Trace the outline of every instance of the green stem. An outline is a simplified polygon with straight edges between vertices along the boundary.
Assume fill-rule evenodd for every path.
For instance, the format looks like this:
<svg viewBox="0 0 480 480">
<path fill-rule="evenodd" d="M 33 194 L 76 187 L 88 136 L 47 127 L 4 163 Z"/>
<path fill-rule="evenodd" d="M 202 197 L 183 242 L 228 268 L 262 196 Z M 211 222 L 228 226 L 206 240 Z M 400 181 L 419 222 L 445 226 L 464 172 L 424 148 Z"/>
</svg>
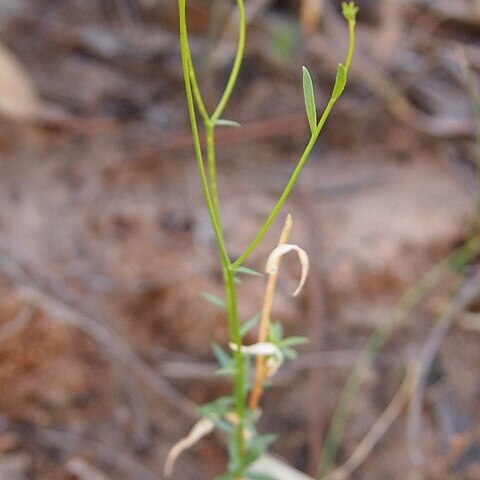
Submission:
<svg viewBox="0 0 480 480">
<path fill-rule="evenodd" d="M 214 210 L 214 213 L 218 224 L 221 224 L 220 215 L 219 205 L 217 184 L 216 175 L 216 165 L 215 142 L 215 127 L 213 123 L 209 122 L 205 124 L 206 138 L 207 158 L 207 162 L 209 174 L 209 181 L 210 193 Z"/>
<path fill-rule="evenodd" d="M 287 199 L 307 161 L 312 150 L 332 110 L 337 100 L 331 97 L 318 123 L 316 128 L 312 134 L 297 164 L 280 197 L 270 214 L 254 239 L 237 260 L 232 263 L 232 269 L 237 268 L 244 263 L 253 252 L 262 240 L 273 222 L 278 215 Z M 348 20 L 349 30 L 349 47 L 345 63 L 345 68 L 347 75 L 350 68 L 355 46 L 355 21 Z"/>
<path fill-rule="evenodd" d="M 236 453 L 238 458 L 242 458 L 244 454 L 244 440 L 243 436 L 246 407 L 246 398 L 244 376 L 244 361 L 241 349 L 242 341 L 240 331 L 240 324 L 238 316 L 237 297 L 234 274 L 231 268 L 231 262 L 226 247 L 220 220 L 216 182 L 215 145 L 214 126 L 215 120 L 209 118 L 199 90 L 188 43 L 188 33 L 186 21 L 186 0 L 179 0 L 179 9 L 181 52 L 188 109 L 191 123 L 195 154 L 206 204 L 219 249 L 225 290 L 229 336 L 237 347 L 234 354 L 236 369 L 234 384 L 235 409 L 238 419 L 238 424 L 235 437 L 236 441 Z M 195 112 L 195 100 L 206 129 L 206 144 L 209 181 L 206 174 Z M 229 96 L 224 94 L 216 111 L 221 112 L 228 100 Z M 240 64 L 237 57 L 231 77 L 235 82 Z M 242 0 L 237 0 L 243 10 L 239 18 L 244 19 Z M 242 44 L 244 41 L 244 28 L 241 28 L 241 32 Z M 243 46 L 240 50 L 240 61 L 243 54 Z M 237 479 L 241 478 L 243 472 L 238 472 Z M 230 91 L 234 85 L 229 83 L 230 87 Z"/>
<path fill-rule="evenodd" d="M 219 246 L 220 254 L 225 264 L 229 264 L 230 260 L 223 238 L 221 227 L 217 221 L 205 170 L 197 122 L 195 113 L 194 100 L 192 90 L 190 71 L 191 62 L 188 44 L 188 34 L 186 20 L 186 0 L 179 0 L 179 15 L 180 31 L 181 53 L 185 87 L 188 108 L 194 145 L 194 149 L 202 187 L 203 193 L 218 246 Z"/>
<path fill-rule="evenodd" d="M 188 49 L 189 72 L 190 80 L 192 87 L 193 94 L 200 114 L 204 123 L 205 124 L 209 122 L 209 115 L 205 106 L 198 84 L 193 63 L 191 56 L 190 50 Z"/>
<path fill-rule="evenodd" d="M 351 64 L 353 56 L 353 54 L 355 46 L 355 21 L 348 21 L 349 33 L 349 47 L 345 63 L 345 68 L 347 72 L 349 71 Z"/>
<path fill-rule="evenodd" d="M 239 21 L 239 32 L 236 55 L 230 76 L 228 80 L 224 91 L 220 100 L 211 117 L 211 120 L 214 125 L 223 112 L 231 96 L 234 87 L 237 80 L 243 57 L 245 45 L 246 27 L 245 10 L 243 0 L 237 0 L 237 5 Z"/>
<path fill-rule="evenodd" d="M 236 430 L 236 441 L 237 457 L 242 458 L 244 454 L 244 422 L 246 407 L 246 397 L 244 377 L 244 359 L 241 351 L 242 341 L 240 330 L 240 322 L 238 316 L 237 297 L 234 272 L 231 268 L 231 262 L 220 257 L 225 293 L 228 328 L 230 339 L 237 347 L 234 353 L 235 366 L 234 385 L 234 393 L 236 412 L 239 421 Z M 209 172 L 209 183 L 210 193 L 212 200 L 213 214 L 220 226 L 221 224 L 218 199 L 216 175 L 215 136 L 215 127 L 213 123 L 209 122 L 205 124 L 206 135 L 207 160 Z M 239 478 L 241 478 L 241 472 L 239 472 Z"/>
<path fill-rule="evenodd" d="M 242 342 L 238 315 L 237 298 L 234 273 L 231 269 L 230 265 L 222 264 L 222 270 L 225 288 L 229 336 L 231 340 L 237 347 L 234 353 L 235 364 L 234 387 L 234 393 L 236 413 L 238 418 L 238 423 L 236 431 L 236 443 L 237 457 L 241 459 L 244 455 L 244 424 L 246 409 L 246 397 L 244 377 L 244 358 L 241 350 Z"/>
<path fill-rule="evenodd" d="M 273 222 L 279 213 L 297 181 L 300 174 L 303 169 L 316 142 L 323 128 L 323 127 L 331 112 L 336 100 L 330 99 L 317 126 L 305 148 L 280 197 L 263 225 L 254 239 L 251 243 L 235 262 L 232 263 L 232 269 L 237 268 L 244 263 L 262 240 Z"/>
</svg>

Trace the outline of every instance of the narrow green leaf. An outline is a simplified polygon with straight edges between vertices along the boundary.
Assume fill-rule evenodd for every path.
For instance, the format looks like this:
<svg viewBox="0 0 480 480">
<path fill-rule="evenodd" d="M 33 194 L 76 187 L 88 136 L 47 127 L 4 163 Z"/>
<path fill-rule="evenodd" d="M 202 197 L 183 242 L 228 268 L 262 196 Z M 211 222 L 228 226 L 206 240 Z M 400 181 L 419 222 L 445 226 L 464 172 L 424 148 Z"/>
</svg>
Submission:
<svg viewBox="0 0 480 480">
<path fill-rule="evenodd" d="M 221 309 L 225 309 L 225 301 L 217 296 L 209 293 L 207 292 L 202 292 L 200 296 L 208 302 L 220 308 Z"/>
<path fill-rule="evenodd" d="M 212 345 L 212 349 L 213 353 L 219 364 L 222 368 L 224 368 L 232 364 L 233 360 L 231 356 L 219 345 L 217 343 L 213 343 Z"/>
<path fill-rule="evenodd" d="M 233 398 L 229 396 L 223 396 L 225 397 L 220 397 L 212 402 L 202 405 L 196 409 L 200 416 L 222 415 L 231 411 L 234 406 L 235 402 Z"/>
<path fill-rule="evenodd" d="M 301 336 L 291 336 L 283 339 L 280 343 L 280 347 L 292 347 L 296 346 L 303 345 L 309 342 L 308 338 Z"/>
<path fill-rule="evenodd" d="M 302 67 L 303 71 L 303 90 L 305 102 L 307 117 L 310 129 L 312 133 L 313 133 L 317 125 L 317 119 L 315 102 L 313 84 L 311 76 L 309 72 L 306 67 Z"/>
<path fill-rule="evenodd" d="M 258 435 L 253 437 L 247 444 L 245 456 L 242 463 L 242 467 L 247 467 L 255 461 L 262 455 L 266 452 L 269 446 L 276 441 L 276 435 L 270 434 L 265 435 Z"/>
<path fill-rule="evenodd" d="M 230 365 L 230 366 L 223 367 L 218 369 L 214 372 L 214 375 L 219 376 L 233 377 L 234 376 L 236 371 L 234 365 Z"/>
<path fill-rule="evenodd" d="M 257 271 L 247 267 L 243 266 L 240 266 L 235 269 L 236 274 L 237 273 L 241 273 L 254 276 L 263 276 L 263 274 Z"/>
<path fill-rule="evenodd" d="M 211 421 L 214 423 L 215 427 L 219 429 L 221 431 L 227 434 L 234 434 L 236 430 L 236 427 L 231 423 L 221 417 L 216 416 L 212 416 L 211 418 L 210 416 Z"/>
<path fill-rule="evenodd" d="M 297 358 L 299 356 L 298 355 L 297 351 L 292 348 L 288 347 L 284 347 L 282 348 L 281 349 L 282 353 L 287 360 L 293 360 Z"/>
<path fill-rule="evenodd" d="M 242 338 L 246 336 L 259 322 L 261 317 L 261 313 L 257 313 L 240 326 L 240 331 Z"/>
<path fill-rule="evenodd" d="M 241 126 L 241 124 L 235 121 L 226 119 L 218 119 L 214 121 L 216 126 L 226 127 L 230 127 L 237 128 Z"/>
<path fill-rule="evenodd" d="M 282 325 L 278 322 L 272 322 L 269 327 L 268 338 L 269 341 L 273 343 L 277 344 L 282 340 L 283 334 L 283 329 Z"/>
<path fill-rule="evenodd" d="M 338 64 L 336 78 L 335 83 L 332 94 L 332 98 L 335 102 L 341 95 L 345 87 L 347 80 L 347 75 L 346 68 L 342 63 Z"/>
</svg>

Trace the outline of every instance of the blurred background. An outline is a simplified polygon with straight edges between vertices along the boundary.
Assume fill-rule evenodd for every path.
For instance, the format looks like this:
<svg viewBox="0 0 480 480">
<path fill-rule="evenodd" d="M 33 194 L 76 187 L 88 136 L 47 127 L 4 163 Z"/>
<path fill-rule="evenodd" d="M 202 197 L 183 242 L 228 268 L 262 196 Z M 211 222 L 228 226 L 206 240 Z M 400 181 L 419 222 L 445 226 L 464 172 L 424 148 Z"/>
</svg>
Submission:
<svg viewBox="0 0 480 480">
<path fill-rule="evenodd" d="M 200 297 L 201 291 L 221 296 L 221 275 L 194 161 L 180 62 L 175 0 L 0 0 L 0 480 L 151 480 L 160 478 L 168 449 L 192 427 L 195 407 L 229 391 L 228 381 L 215 375 L 211 342 L 227 342 L 223 313 Z M 476 138 L 475 108 L 480 112 L 474 79 L 480 67 L 480 2 L 476 0 L 359 0 L 358 43 L 347 88 L 333 113 L 285 210 L 294 216 L 293 241 L 308 250 L 313 267 L 306 288 L 298 300 L 290 296 L 299 274 L 297 264 L 286 260 L 274 305 L 274 317 L 284 323 L 287 333 L 311 337 L 296 361 L 285 367 L 265 396 L 260 429 L 280 436 L 272 450 L 293 466 L 315 477 L 333 413 L 346 381 L 370 335 L 377 333 L 379 352 L 363 365 L 361 388 L 350 397 L 351 414 L 346 419 L 336 465 L 358 456 L 332 479 L 480 479 L 480 355 L 475 283 L 475 261 L 459 274 L 438 263 L 477 232 Z M 251 241 L 282 189 L 309 136 L 301 85 L 302 64 L 312 72 L 319 110 L 329 97 L 337 63 L 344 60 L 349 36 L 337 0 L 246 0 L 248 31 L 246 54 L 237 87 L 224 117 L 241 122 L 241 129 L 218 129 L 219 189 L 228 245 L 234 258 Z M 192 52 L 208 106 L 214 106 L 229 72 L 237 38 L 233 0 L 188 0 Z M 222 472 L 225 459 L 221 439 L 212 435 L 179 459 L 174 479 L 207 480 Z M 240 285 L 241 315 L 244 320 L 261 308 L 265 279 L 253 277 Z M 280 217 L 247 265 L 262 271 L 284 221 Z M 423 388 L 408 389 L 408 373 L 419 366 L 425 376 Z M 417 281 L 434 267 L 437 274 L 428 293 Z M 361 443 L 374 424 L 374 434 Z"/>
</svg>

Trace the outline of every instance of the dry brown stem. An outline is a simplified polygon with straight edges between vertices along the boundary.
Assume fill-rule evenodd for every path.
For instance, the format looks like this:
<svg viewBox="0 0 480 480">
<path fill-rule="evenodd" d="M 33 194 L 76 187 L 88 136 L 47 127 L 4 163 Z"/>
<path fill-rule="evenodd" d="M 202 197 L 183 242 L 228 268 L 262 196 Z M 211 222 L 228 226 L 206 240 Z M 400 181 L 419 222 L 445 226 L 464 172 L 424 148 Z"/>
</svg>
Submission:
<svg viewBox="0 0 480 480">
<path fill-rule="evenodd" d="M 259 329 L 258 340 L 259 343 L 267 341 L 268 333 L 270 322 L 272 305 L 278 277 L 278 268 L 275 273 L 270 273 L 265 293 Z M 249 409 L 253 411 L 257 410 L 261 396 L 263 392 L 263 384 L 268 374 L 266 367 L 264 356 L 258 355 L 256 362 L 256 368 L 255 377 L 251 394 L 249 400 Z M 287 243 L 292 227 L 293 223 L 291 215 L 288 215 L 279 239 L 278 246 Z M 280 258 L 278 258 L 278 265 L 280 262 Z"/>
</svg>

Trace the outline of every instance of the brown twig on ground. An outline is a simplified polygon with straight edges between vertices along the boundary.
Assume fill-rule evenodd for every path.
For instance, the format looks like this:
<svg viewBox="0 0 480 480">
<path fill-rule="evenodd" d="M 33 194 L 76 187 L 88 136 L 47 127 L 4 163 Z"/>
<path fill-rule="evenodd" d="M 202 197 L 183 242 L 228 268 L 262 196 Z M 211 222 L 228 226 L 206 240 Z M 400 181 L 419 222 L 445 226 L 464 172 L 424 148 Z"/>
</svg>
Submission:
<svg viewBox="0 0 480 480">
<path fill-rule="evenodd" d="M 407 403 L 418 381 L 418 370 L 412 367 L 407 374 L 405 379 L 388 406 L 383 412 L 346 462 L 321 480 L 346 480 L 365 460 L 396 419 L 401 413 L 404 407 Z"/>
<path fill-rule="evenodd" d="M 419 379 L 412 397 L 409 408 L 408 417 L 408 434 L 410 455 L 410 459 L 413 465 L 419 469 L 423 466 L 423 459 L 420 436 L 422 421 L 422 409 L 427 383 L 428 375 L 431 369 L 436 356 L 449 332 L 454 321 L 458 314 L 468 307 L 477 299 L 480 294 L 480 272 L 471 278 L 466 279 L 451 302 L 446 312 L 436 324 L 433 328 L 422 349 L 418 360 L 419 368 Z"/>
<path fill-rule="evenodd" d="M 265 293 L 258 335 L 258 343 L 262 343 L 267 341 L 272 305 L 278 277 L 278 266 L 281 260 L 277 259 L 277 269 L 275 273 L 270 273 Z M 256 360 L 256 370 L 252 389 L 249 400 L 249 407 L 251 411 L 256 411 L 259 405 L 260 398 L 263 392 L 263 384 L 268 374 L 265 362 L 265 358 L 260 354 Z M 287 243 L 293 224 L 291 216 L 288 215 L 283 229 L 280 236 L 278 244 L 279 246 Z"/>
<path fill-rule="evenodd" d="M 141 453 L 147 450 L 151 444 L 152 431 L 151 426 L 151 417 L 148 403 L 142 393 L 137 381 L 131 376 L 126 376 L 119 372 L 122 375 L 123 387 L 130 409 L 132 417 L 131 442 L 134 451 Z M 122 370 L 119 366 L 118 370 Z"/>
</svg>

